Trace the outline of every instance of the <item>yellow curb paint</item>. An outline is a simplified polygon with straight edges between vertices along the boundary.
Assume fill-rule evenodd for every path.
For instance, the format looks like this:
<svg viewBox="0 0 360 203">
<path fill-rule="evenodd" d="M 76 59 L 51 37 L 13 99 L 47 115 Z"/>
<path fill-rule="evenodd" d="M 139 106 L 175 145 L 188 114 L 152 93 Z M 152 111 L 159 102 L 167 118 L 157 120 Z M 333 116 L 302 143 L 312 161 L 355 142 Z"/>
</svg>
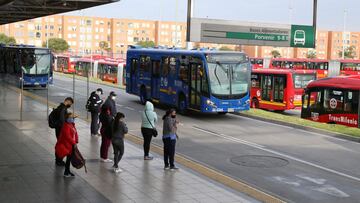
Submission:
<svg viewBox="0 0 360 203">
<path fill-rule="evenodd" d="M 198 163 L 183 156 L 178 154 L 175 155 L 176 162 L 197 172 L 205 176 L 222 184 L 235 190 L 246 194 L 260 201 L 270 203 L 283 203 L 286 202 L 276 197 L 259 190 L 243 182 L 241 182 L 212 169 L 202 164 Z M 125 139 L 135 144 L 139 145 L 143 145 L 143 140 L 137 136 L 130 134 L 125 135 Z M 36 95 L 24 90 L 24 95 L 42 103 L 47 103 L 46 99 Z M 163 155 L 163 149 L 157 145 L 151 144 L 151 151 L 158 154 Z M 11 87 L 8 88 L 20 93 L 22 91 L 18 88 L 9 86 Z M 52 102 L 49 102 L 49 107 L 56 107 L 56 104 Z M 85 118 L 79 117 L 81 119 L 85 121 L 90 122 L 90 120 Z"/>
</svg>

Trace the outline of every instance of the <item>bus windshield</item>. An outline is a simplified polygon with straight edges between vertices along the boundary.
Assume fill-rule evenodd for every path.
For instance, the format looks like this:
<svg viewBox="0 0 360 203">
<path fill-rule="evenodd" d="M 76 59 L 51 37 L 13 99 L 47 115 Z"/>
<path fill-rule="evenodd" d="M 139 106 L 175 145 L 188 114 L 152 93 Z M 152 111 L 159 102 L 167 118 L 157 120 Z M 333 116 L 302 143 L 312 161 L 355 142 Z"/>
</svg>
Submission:
<svg viewBox="0 0 360 203">
<path fill-rule="evenodd" d="M 303 89 L 307 87 L 305 86 L 307 86 L 310 81 L 311 83 L 311 81 L 316 79 L 314 74 L 294 74 L 294 87 L 297 89 Z"/>
<path fill-rule="evenodd" d="M 48 74 L 50 70 L 51 63 L 50 54 L 47 50 L 34 49 L 30 49 L 28 50 L 24 50 L 22 57 L 23 57 L 22 64 L 24 68 L 24 73 L 26 74 L 37 75 L 41 75 Z"/>
<path fill-rule="evenodd" d="M 221 62 L 217 60 L 215 61 L 208 58 L 208 70 L 209 74 L 210 86 L 212 94 L 222 96 L 239 95 L 247 93 L 249 87 L 250 73 L 248 62 L 245 60 L 232 61 L 232 60 Z"/>
</svg>

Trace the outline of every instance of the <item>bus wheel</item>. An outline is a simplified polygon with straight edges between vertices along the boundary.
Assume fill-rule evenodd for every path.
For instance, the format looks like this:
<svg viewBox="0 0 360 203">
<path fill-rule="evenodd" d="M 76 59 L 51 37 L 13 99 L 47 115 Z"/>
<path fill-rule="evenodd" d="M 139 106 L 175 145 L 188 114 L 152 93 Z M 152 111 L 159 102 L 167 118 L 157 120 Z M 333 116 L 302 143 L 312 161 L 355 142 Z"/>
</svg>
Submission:
<svg viewBox="0 0 360 203">
<path fill-rule="evenodd" d="M 251 107 L 252 108 L 259 108 L 259 103 L 258 99 L 254 98 L 253 100 L 252 98 Z"/>
<path fill-rule="evenodd" d="M 228 113 L 226 112 L 216 112 L 220 115 L 226 115 Z"/>
<path fill-rule="evenodd" d="M 181 95 L 179 98 L 178 105 L 178 111 L 179 113 L 184 115 L 185 113 L 186 115 L 186 109 L 187 111 L 185 96 Z"/>
<path fill-rule="evenodd" d="M 140 93 L 140 100 L 141 104 L 145 105 L 147 100 L 145 99 L 147 98 L 146 95 L 146 90 L 144 86 L 142 86 Z"/>
</svg>

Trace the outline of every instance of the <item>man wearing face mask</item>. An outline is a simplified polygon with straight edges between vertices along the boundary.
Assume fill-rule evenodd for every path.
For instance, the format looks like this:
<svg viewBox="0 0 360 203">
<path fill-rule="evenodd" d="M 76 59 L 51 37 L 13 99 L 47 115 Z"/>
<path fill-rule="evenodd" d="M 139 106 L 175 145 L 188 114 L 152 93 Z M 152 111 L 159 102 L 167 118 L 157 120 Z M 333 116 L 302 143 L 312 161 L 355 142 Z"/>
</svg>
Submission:
<svg viewBox="0 0 360 203">
<path fill-rule="evenodd" d="M 56 137 L 58 140 L 60 133 L 61 129 L 63 126 L 66 120 L 67 119 L 65 119 L 68 112 L 68 109 L 72 106 L 74 102 L 73 98 L 69 97 L 67 97 L 64 101 L 64 102 L 59 105 L 56 110 L 58 113 L 58 119 L 57 126 L 55 129 Z M 65 162 L 60 158 L 56 155 L 55 154 L 56 161 L 56 165 L 61 166 L 65 166 Z"/>
<path fill-rule="evenodd" d="M 100 116 L 99 116 L 101 124 L 102 124 L 100 132 L 101 132 L 102 141 L 100 151 L 101 162 L 112 162 L 112 160 L 108 159 L 108 151 L 111 144 L 112 130 L 111 125 L 117 113 L 116 105 L 115 101 L 117 96 L 115 92 L 111 91 L 109 96 L 106 100 L 104 104 L 102 105 L 101 110 Z"/>
<path fill-rule="evenodd" d="M 96 91 L 92 92 L 90 97 L 88 100 L 87 106 L 86 106 L 88 111 L 91 113 L 91 135 L 94 136 L 100 134 L 98 133 L 99 127 L 99 116 L 101 104 L 103 103 L 103 100 L 99 96 L 103 94 L 103 90 L 100 88 L 99 87 Z"/>
</svg>

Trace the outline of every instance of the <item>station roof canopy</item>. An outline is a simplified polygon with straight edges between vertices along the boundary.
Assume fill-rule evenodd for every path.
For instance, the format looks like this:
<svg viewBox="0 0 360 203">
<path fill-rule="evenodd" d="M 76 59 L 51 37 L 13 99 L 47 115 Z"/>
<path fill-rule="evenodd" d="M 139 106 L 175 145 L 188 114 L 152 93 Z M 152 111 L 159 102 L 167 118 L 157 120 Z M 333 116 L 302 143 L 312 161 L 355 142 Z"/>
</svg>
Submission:
<svg viewBox="0 0 360 203">
<path fill-rule="evenodd" d="M 30 19 L 45 16 L 57 14 L 77 10 L 84 9 L 96 6 L 116 2 L 120 0 L 0 0 L 0 25 Z"/>
</svg>

